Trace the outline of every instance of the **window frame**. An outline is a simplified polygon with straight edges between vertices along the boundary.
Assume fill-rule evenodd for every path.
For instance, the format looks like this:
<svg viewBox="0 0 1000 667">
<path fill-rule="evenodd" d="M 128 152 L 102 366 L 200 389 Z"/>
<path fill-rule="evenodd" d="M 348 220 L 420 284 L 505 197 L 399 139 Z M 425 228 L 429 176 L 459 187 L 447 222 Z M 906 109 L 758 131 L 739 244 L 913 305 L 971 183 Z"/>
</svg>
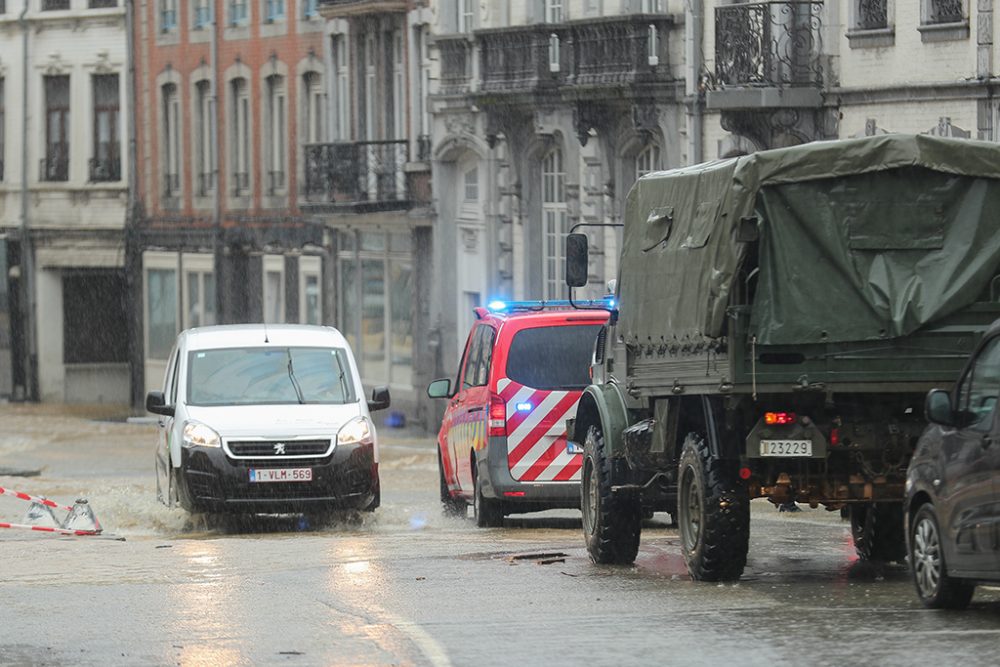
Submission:
<svg viewBox="0 0 1000 667">
<path fill-rule="evenodd" d="M 93 167 L 90 171 L 90 181 L 118 181 L 122 180 L 121 163 L 121 78 L 118 73 L 91 75 L 91 85 L 93 108 L 92 161 Z M 115 94 L 108 103 L 102 104 L 98 102 L 98 86 L 101 81 L 114 79 Z M 108 141 L 103 143 L 108 147 L 102 151 L 100 138 L 102 117 L 108 117 Z M 107 164 L 101 167 L 102 158 Z"/>
<path fill-rule="evenodd" d="M 71 114 L 72 100 L 72 81 L 69 74 L 43 75 L 43 90 L 45 101 L 45 149 L 43 181 L 68 182 L 70 174 L 70 151 L 72 143 L 70 134 L 72 130 Z M 53 84 L 60 80 L 65 81 L 65 103 L 56 104 L 50 98 L 49 82 Z M 53 120 L 59 129 L 58 133 L 62 140 L 53 140 Z M 59 160 L 54 165 L 53 160 Z"/>
</svg>

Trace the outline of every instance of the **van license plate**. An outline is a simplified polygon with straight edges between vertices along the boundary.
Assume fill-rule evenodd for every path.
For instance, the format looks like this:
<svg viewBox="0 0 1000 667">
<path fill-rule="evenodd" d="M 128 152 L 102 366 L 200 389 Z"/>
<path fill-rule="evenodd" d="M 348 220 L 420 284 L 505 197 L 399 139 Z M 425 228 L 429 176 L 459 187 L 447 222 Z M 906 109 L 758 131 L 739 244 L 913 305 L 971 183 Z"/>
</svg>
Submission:
<svg viewBox="0 0 1000 667">
<path fill-rule="evenodd" d="M 812 456 L 812 444 L 811 440 L 760 440 L 760 457 L 808 457 Z"/>
<path fill-rule="evenodd" d="M 249 469 L 249 482 L 307 482 L 312 481 L 312 468 L 299 468 L 277 469 L 266 468 L 264 469 Z"/>
<path fill-rule="evenodd" d="M 583 449 L 581 445 L 575 442 L 567 440 L 566 446 L 566 450 L 568 454 L 572 455 L 577 454 L 583 454 Z"/>
</svg>

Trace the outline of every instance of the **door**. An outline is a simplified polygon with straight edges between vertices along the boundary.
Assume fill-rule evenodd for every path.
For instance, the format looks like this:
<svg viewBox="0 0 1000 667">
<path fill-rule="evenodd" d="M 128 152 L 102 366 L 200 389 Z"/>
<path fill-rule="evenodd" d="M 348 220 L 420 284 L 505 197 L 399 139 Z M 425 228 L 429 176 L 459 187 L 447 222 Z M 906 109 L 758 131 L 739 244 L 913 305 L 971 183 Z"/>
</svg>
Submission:
<svg viewBox="0 0 1000 667">
<path fill-rule="evenodd" d="M 464 380 L 469 371 L 469 366 L 474 367 L 479 353 L 478 342 L 479 328 L 475 327 L 470 331 L 460 363 L 458 373 L 453 388 L 454 393 L 446 409 L 442 427 L 443 440 L 441 444 L 443 465 L 446 482 L 452 491 L 460 489 L 457 471 L 457 453 L 462 450 L 462 418 L 464 414 L 464 404 L 467 394 Z"/>
<path fill-rule="evenodd" d="M 173 506 L 174 498 L 170 494 L 170 480 L 172 463 L 170 457 L 171 436 L 175 420 L 174 416 L 159 415 L 157 423 L 157 443 L 155 457 L 157 492 L 158 499 L 169 506 Z M 167 405 L 176 407 L 177 397 L 177 382 L 179 365 L 179 351 L 176 347 L 171 354 L 164 380 L 163 392 Z"/>
<path fill-rule="evenodd" d="M 1000 393 L 1000 336 L 996 336 L 982 346 L 964 374 L 956 390 L 956 413 L 959 423 L 957 427 L 944 432 L 941 456 L 944 481 L 941 488 L 943 529 L 945 542 L 953 553 L 945 555 L 954 572 L 971 573 L 993 572 L 997 566 L 998 513 L 996 496 L 1000 466 L 1000 445 L 997 441 L 997 404 Z"/>
<path fill-rule="evenodd" d="M 478 324 L 470 336 L 470 342 L 460 376 L 458 390 L 453 398 L 449 408 L 453 418 L 449 434 L 449 454 L 454 466 L 455 482 L 465 495 L 471 495 L 474 488 L 470 454 L 484 425 L 489 402 L 488 390 L 486 382 L 490 347 L 492 342 L 491 327 L 485 324 Z"/>
</svg>

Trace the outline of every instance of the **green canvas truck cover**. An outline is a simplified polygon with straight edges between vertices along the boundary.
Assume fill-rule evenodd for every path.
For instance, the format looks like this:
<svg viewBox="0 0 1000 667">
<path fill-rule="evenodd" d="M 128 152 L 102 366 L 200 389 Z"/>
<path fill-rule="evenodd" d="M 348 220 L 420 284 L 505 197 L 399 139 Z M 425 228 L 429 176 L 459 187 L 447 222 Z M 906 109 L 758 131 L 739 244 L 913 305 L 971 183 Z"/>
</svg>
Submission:
<svg viewBox="0 0 1000 667">
<path fill-rule="evenodd" d="M 858 139 L 809 143 L 642 176 L 628 195 L 619 288 L 621 327 L 627 343 L 708 344 L 725 334 L 726 307 L 748 244 L 736 239 L 741 218 L 757 216 L 760 272 L 751 315 L 751 331 L 760 345 L 874 340 L 902 336 L 973 303 L 1000 269 L 1000 144 L 918 135 L 892 134 Z"/>
</svg>

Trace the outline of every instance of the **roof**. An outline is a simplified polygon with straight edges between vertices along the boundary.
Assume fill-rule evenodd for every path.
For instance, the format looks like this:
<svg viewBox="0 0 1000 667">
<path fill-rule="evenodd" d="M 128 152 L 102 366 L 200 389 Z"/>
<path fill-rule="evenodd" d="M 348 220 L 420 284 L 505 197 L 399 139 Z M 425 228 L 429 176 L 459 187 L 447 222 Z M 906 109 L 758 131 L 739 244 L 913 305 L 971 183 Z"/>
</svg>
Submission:
<svg viewBox="0 0 1000 667">
<path fill-rule="evenodd" d="M 267 345 L 313 347 L 349 347 L 342 334 L 335 327 L 292 324 L 240 324 L 210 326 L 188 329 L 181 333 L 180 338 L 185 339 L 188 350 L 248 347 L 262 347 Z"/>
</svg>

